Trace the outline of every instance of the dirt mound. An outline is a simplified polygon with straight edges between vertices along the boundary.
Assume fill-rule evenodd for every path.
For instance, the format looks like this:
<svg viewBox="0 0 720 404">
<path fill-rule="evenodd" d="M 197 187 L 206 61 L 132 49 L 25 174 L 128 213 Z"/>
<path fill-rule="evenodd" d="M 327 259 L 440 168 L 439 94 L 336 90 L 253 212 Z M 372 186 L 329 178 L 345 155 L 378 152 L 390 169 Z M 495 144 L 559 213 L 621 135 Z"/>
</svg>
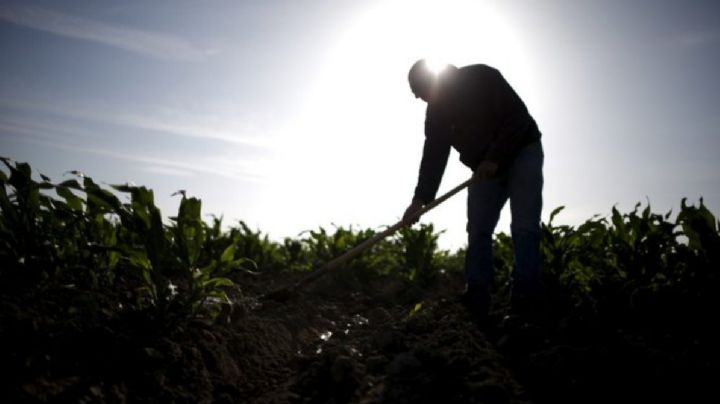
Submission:
<svg viewBox="0 0 720 404">
<path fill-rule="evenodd" d="M 503 403 L 522 402 L 522 390 L 501 363 L 499 354 L 478 330 L 472 320 L 462 308 L 446 301 L 432 303 L 412 314 L 400 313 L 400 317 L 387 316 L 386 321 L 371 327 L 369 323 L 356 331 L 334 333 L 312 353 L 299 358 L 299 369 L 304 369 L 296 375 L 290 388 L 297 394 L 298 402 L 416 403 L 421 402 Z M 364 322 L 355 317 L 355 324 Z"/>
<path fill-rule="evenodd" d="M 227 403 L 447 403 L 598 402 L 669 398 L 687 402 L 706 393 L 713 374 L 718 374 L 718 352 L 705 340 L 650 335 L 589 323 L 578 317 L 552 318 L 544 328 L 504 324 L 481 325 L 453 298 L 463 282 L 457 274 L 440 279 L 431 287 L 420 287 L 404 278 L 384 276 L 361 280 L 343 272 L 322 279 L 285 304 L 258 298 L 262 293 L 297 280 L 297 274 L 271 273 L 237 279 L 243 289 L 232 312 L 224 314 L 217 325 L 195 321 L 167 330 L 145 312 L 111 317 L 100 307 L 83 313 L 70 312 L 67 291 L 28 297 L 0 295 L 0 369 L 4 375 L 0 389 L 0 402 L 126 403 L 131 402 Z"/>
<path fill-rule="evenodd" d="M 345 287 L 325 288 L 338 280 L 329 278 L 285 305 L 252 297 L 290 280 L 283 274 L 271 275 L 246 280 L 246 294 L 223 325 L 192 322 L 175 330 L 165 330 L 143 315 L 108 317 L 102 310 L 92 313 L 67 313 L 62 304 L 68 296 L 54 295 L 21 299 L 9 296 L 2 296 L 0 343 L 4 373 L 8 374 L 0 391 L 6 402 L 375 402 L 418 402 L 424 400 L 454 402 L 518 402 L 522 390 L 501 363 L 497 354 L 459 305 L 446 301 L 441 302 L 397 279 L 378 279 L 357 291 Z M 418 297 L 429 297 L 423 304 Z"/>
</svg>

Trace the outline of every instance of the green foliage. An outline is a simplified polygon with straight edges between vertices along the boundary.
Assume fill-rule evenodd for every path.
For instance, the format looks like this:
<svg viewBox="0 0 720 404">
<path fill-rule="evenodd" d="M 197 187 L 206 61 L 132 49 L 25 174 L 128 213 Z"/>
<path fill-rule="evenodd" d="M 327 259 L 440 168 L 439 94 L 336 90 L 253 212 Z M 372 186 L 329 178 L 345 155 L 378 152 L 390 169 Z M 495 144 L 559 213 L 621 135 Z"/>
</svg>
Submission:
<svg viewBox="0 0 720 404">
<path fill-rule="evenodd" d="M 0 289 L 29 294 L 58 289 L 89 293 L 113 312 L 143 311 L 172 324 L 195 317 L 214 318 L 229 301 L 228 291 L 240 291 L 231 279 L 234 271 L 310 271 L 318 268 L 375 235 L 376 230 L 336 226 L 331 232 L 321 227 L 278 242 L 241 222 L 226 229 L 218 216 L 207 223 L 201 219 L 201 201 L 178 191 L 181 198 L 177 215 L 165 222 L 149 188 L 127 185 L 102 187 L 80 172 L 70 172 L 75 177 L 57 184 L 41 174 L 36 181 L 29 165 L 2 159 L 7 172 L 0 170 Z M 609 318 L 625 313 L 651 321 L 683 321 L 684 313 L 696 311 L 698 307 L 718 307 L 718 269 L 720 265 L 720 224 L 700 199 L 699 206 L 687 205 L 684 198 L 674 222 L 670 212 L 662 216 L 639 204 L 631 212 L 622 213 L 613 207 L 609 217 L 593 217 L 578 226 L 553 224 L 563 207 L 556 208 L 541 226 L 542 270 L 549 297 L 579 312 Z M 358 280 L 384 276 L 399 276 L 422 289 L 442 281 L 442 275 L 462 276 L 465 251 L 448 252 L 437 249 L 439 234 L 431 224 L 408 227 L 379 242 L 340 269 Z M 495 299 L 506 303 L 510 290 L 513 253 L 511 236 L 500 233 L 494 238 Z M 649 313 L 664 313 L 654 320 Z"/>
<path fill-rule="evenodd" d="M 549 296 L 556 300 L 564 300 L 580 311 L 600 316 L 620 318 L 635 313 L 635 318 L 660 322 L 683 321 L 683 316 L 707 307 L 717 307 L 717 299 L 720 238 L 718 221 L 704 205 L 701 198 L 699 207 L 688 206 L 683 198 L 680 211 L 675 221 L 670 221 L 671 213 L 663 215 L 652 213 L 649 203 L 641 211 L 638 203 L 631 212 L 623 214 L 613 207 L 609 218 L 595 217 L 578 226 L 554 225 L 553 220 L 563 207 L 554 209 L 547 224 L 541 224 L 544 277 Z M 506 282 L 512 266 L 512 242 L 509 236 L 500 234 L 495 241 L 495 264 L 499 273 L 496 278 Z M 651 313 L 664 313 L 658 318 L 650 318 Z"/>
<path fill-rule="evenodd" d="M 431 224 L 423 224 L 414 228 L 403 228 L 394 235 L 380 241 L 338 270 L 351 276 L 365 279 L 376 276 L 399 275 L 420 286 L 428 286 L 442 270 L 459 269 L 455 255 L 437 249 L 437 240 L 440 233 L 436 232 Z M 372 229 L 355 230 L 351 227 L 336 227 L 332 233 L 321 227 L 315 231 L 308 231 L 301 233 L 302 238 L 296 240 L 286 239 L 282 245 L 280 256 L 285 257 L 285 268 L 294 271 L 306 271 L 319 268 L 333 259 L 345 253 L 375 235 L 376 231 Z"/>
<path fill-rule="evenodd" d="M 98 294 L 114 311 L 145 311 L 171 322 L 196 317 L 216 317 L 223 304 L 229 304 L 227 291 L 235 287 L 229 276 L 235 270 L 268 272 L 277 271 L 310 271 L 318 268 L 376 234 L 374 229 L 355 230 L 351 227 L 335 227 L 331 233 L 323 228 L 302 233 L 299 238 L 275 242 L 242 222 L 225 230 L 221 218 L 214 217 L 208 224 L 201 219 L 201 201 L 181 191 L 175 193 L 181 197 L 177 214 L 164 223 L 161 212 L 155 204 L 153 191 L 142 186 L 118 185 L 102 187 L 80 172 L 70 172 L 75 178 L 56 184 L 43 175 L 41 181 L 34 181 L 30 165 L 2 159 L 10 175 L 0 171 L 0 205 L 2 212 L 0 223 L 0 264 L 0 279 L 3 285 L 31 293 L 44 290 L 62 288 Z M 458 269 L 460 261 L 453 255 L 437 249 L 438 235 L 431 224 L 414 228 L 405 228 L 393 237 L 381 241 L 347 264 L 346 272 L 360 278 L 398 274 L 419 285 L 426 286 L 435 280 L 441 270 Z"/>
<path fill-rule="evenodd" d="M 129 311 L 152 311 L 162 318 L 172 321 L 201 316 L 213 317 L 219 310 L 219 305 L 228 303 L 226 289 L 234 285 L 225 275 L 246 263 L 244 258 L 235 258 L 235 245 L 226 245 L 221 253 L 211 256 L 201 253 L 209 228 L 200 218 L 200 200 L 182 195 L 178 214 L 169 225 L 163 224 L 161 213 L 155 205 L 153 192 L 144 187 L 125 185 L 112 186 L 113 191 L 100 187 L 90 178 L 78 172 L 71 172 L 76 178 L 55 184 L 41 174 L 42 181 L 34 181 L 29 165 L 2 159 L 10 175 L 0 172 L 0 246 L 0 283 L 5 287 L 30 293 L 51 289 L 63 288 L 102 295 L 106 306 Z M 130 195 L 130 201 L 123 203 L 115 193 Z"/>
<path fill-rule="evenodd" d="M 406 273 L 409 279 L 417 282 L 421 285 L 426 286 L 433 282 L 436 279 L 441 268 L 441 263 L 447 254 L 447 252 L 438 252 L 437 244 L 438 238 L 441 233 L 436 233 L 432 224 L 421 224 L 419 228 L 415 228 L 407 227 L 400 229 L 397 243 L 402 251 L 402 256 L 401 267 Z"/>
</svg>

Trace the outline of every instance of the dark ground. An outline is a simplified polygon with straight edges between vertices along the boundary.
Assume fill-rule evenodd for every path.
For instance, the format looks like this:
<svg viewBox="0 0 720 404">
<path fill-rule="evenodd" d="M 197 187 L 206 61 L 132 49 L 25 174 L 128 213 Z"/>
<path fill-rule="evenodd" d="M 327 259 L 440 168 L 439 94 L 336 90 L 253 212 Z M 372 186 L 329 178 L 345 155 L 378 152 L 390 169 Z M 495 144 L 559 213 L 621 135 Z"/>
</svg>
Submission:
<svg viewBox="0 0 720 404">
<path fill-rule="evenodd" d="M 361 281 L 343 272 L 326 276 L 286 303 L 256 299 L 264 292 L 297 279 L 297 274 L 276 273 L 244 276 L 237 280 L 243 291 L 232 313 L 222 316 L 220 324 L 210 325 L 197 320 L 170 331 L 143 315 L 112 315 L 101 308 L 78 315 L 69 311 L 69 300 L 102 298 L 76 295 L 61 290 L 34 296 L 0 296 L 0 370 L 4 373 L 0 390 L 0 403 L 60 402 L 65 403 L 134 403 L 138 402 L 219 403 L 519 403 L 718 402 L 718 392 L 711 387 L 719 374 L 716 343 L 691 336 L 662 335 L 584 321 L 581 317 L 553 312 L 544 327 L 517 325 L 480 325 L 453 297 L 462 288 L 458 276 L 447 276 L 425 290 L 399 278 L 377 278 Z"/>
</svg>

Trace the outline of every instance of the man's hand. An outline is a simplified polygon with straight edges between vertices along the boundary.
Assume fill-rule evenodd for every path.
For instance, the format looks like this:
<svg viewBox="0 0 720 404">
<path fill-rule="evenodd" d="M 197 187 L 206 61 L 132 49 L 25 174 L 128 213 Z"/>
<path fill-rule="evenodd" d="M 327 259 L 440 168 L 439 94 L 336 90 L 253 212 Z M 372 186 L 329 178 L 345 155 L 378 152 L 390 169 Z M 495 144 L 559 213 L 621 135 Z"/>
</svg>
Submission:
<svg viewBox="0 0 720 404">
<path fill-rule="evenodd" d="M 473 174 L 473 179 L 475 180 L 488 179 L 494 177 L 497 172 L 498 166 L 497 164 L 493 162 L 488 160 L 484 160 L 478 165 Z"/>
<path fill-rule="evenodd" d="M 419 222 L 419 217 L 415 217 L 411 222 L 409 218 L 424 207 L 424 205 L 421 201 L 417 200 L 413 200 L 412 202 L 405 211 L 402 219 L 406 225 L 410 225 Z"/>
</svg>

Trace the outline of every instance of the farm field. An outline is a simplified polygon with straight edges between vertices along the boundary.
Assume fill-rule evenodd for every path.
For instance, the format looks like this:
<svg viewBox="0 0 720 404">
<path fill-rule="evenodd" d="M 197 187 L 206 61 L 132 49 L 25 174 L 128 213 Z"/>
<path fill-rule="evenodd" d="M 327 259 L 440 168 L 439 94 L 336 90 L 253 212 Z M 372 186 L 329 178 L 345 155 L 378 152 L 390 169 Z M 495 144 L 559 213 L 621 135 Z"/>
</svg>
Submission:
<svg viewBox="0 0 720 404">
<path fill-rule="evenodd" d="M 463 251 L 442 251 L 437 248 L 438 231 L 428 224 L 405 228 L 346 265 L 311 283 L 286 301 L 269 300 L 265 294 L 298 281 L 323 264 L 375 234 L 376 230 L 341 227 L 309 231 L 279 243 L 241 223 L 225 227 L 220 218 L 203 222 L 200 200 L 180 192 L 180 209 L 167 217 L 154 205 L 152 189 L 131 185 L 100 186 L 90 177 L 76 173 L 75 178 L 59 183 L 33 172 L 28 164 L 3 159 L 0 193 L 0 350 L 0 402 L 121 403 L 148 402 L 209 403 L 582 403 L 673 401 L 696 402 L 717 396 L 712 384 L 720 373 L 720 354 L 716 321 L 719 304 L 720 236 L 717 219 L 700 201 L 696 206 L 683 199 L 677 212 L 659 214 L 640 204 L 630 213 L 611 209 L 607 217 L 595 217 L 578 226 L 556 225 L 551 221 L 563 211 L 558 207 L 543 228 L 543 274 L 547 291 L 547 309 L 542 319 L 507 318 L 512 250 L 509 235 L 495 235 L 496 267 L 491 322 L 480 322 L 455 299 L 463 285 Z"/>
</svg>

